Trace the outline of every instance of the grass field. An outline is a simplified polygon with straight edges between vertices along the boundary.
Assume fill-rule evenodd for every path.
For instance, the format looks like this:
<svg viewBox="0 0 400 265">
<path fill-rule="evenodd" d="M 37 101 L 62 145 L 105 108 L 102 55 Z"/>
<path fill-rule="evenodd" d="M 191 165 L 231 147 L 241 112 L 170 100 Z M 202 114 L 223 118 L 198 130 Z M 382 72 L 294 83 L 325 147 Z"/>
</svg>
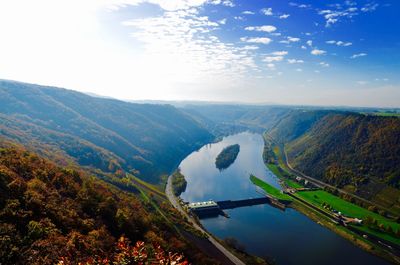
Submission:
<svg viewBox="0 0 400 265">
<path fill-rule="evenodd" d="M 286 200 L 292 200 L 292 198 L 286 194 L 283 193 L 278 189 L 274 187 L 260 179 L 253 175 L 250 175 L 250 179 L 254 185 L 255 185 L 261 188 L 267 193 L 277 199 Z"/>
<path fill-rule="evenodd" d="M 301 198 L 324 210 L 322 206 L 324 202 L 330 205 L 334 209 L 341 212 L 347 216 L 356 217 L 360 219 L 364 219 L 369 216 L 377 220 L 379 224 L 382 224 L 386 226 L 391 226 L 394 231 L 398 231 L 400 229 L 400 225 L 393 220 L 384 217 L 378 214 L 344 200 L 334 195 L 322 190 L 317 191 L 307 191 L 297 192 L 296 195 Z M 301 184 L 294 181 L 287 177 L 291 175 L 282 159 L 282 149 L 275 145 L 273 149 L 275 160 L 278 164 L 266 164 L 269 169 L 279 178 L 286 183 L 287 186 L 293 188 L 302 188 Z M 364 232 L 369 233 L 399 245 L 400 243 L 400 238 L 394 235 L 370 228 L 365 225 L 353 226 L 357 229 Z M 346 230 L 345 234 L 350 232 Z M 360 240 L 364 240 L 362 237 Z"/>
<path fill-rule="evenodd" d="M 267 164 L 268 169 L 270 169 L 272 173 L 286 183 L 287 186 L 293 188 L 302 188 L 303 186 L 299 183 L 295 181 L 291 180 L 284 176 L 280 170 L 279 171 L 279 166 L 274 164 Z"/>
<path fill-rule="evenodd" d="M 384 217 L 378 214 L 344 200 L 323 190 L 318 191 L 307 191 L 297 192 L 296 195 L 319 207 L 322 207 L 322 203 L 326 203 L 330 205 L 334 209 L 343 213 L 344 215 L 352 217 L 356 217 L 360 219 L 364 219 L 369 216 L 375 219 L 386 226 L 391 226 L 394 231 L 400 230 L 400 225 L 394 221 Z M 370 229 L 365 226 L 359 226 L 358 229 L 371 233 L 388 240 L 393 242 L 400 243 L 400 239 L 390 235 Z"/>
<path fill-rule="evenodd" d="M 345 215 L 362 219 L 368 216 L 375 218 L 378 222 L 387 225 L 391 225 L 394 230 L 400 229 L 400 224 L 399 224 L 371 211 L 344 200 L 323 190 L 316 191 L 304 191 L 295 193 L 300 197 L 303 198 L 317 206 L 321 206 L 323 202 L 327 203 L 332 206 L 336 210 L 341 212 Z"/>
<path fill-rule="evenodd" d="M 144 187 L 148 190 L 162 197 L 166 197 L 165 193 L 164 192 L 159 189 L 161 189 L 159 186 L 153 185 L 140 179 L 135 176 L 131 174 L 127 173 L 126 175 L 128 180 L 135 182 L 139 185 Z"/>
<path fill-rule="evenodd" d="M 371 229 L 365 226 L 355 226 L 357 229 L 374 235 L 386 240 L 396 243 L 398 245 L 400 245 L 400 238 L 393 236 L 389 234 L 385 233 L 381 231 Z"/>
</svg>

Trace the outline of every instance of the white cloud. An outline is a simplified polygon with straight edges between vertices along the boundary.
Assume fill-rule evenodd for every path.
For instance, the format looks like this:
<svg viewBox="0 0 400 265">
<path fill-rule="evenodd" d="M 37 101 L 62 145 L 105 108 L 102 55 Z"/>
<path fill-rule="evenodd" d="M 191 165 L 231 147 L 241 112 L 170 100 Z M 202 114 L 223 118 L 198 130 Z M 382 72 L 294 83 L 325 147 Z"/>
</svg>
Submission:
<svg viewBox="0 0 400 265">
<path fill-rule="evenodd" d="M 268 44 L 272 42 L 273 41 L 269 38 L 265 37 L 257 37 L 251 38 L 247 37 L 243 37 L 239 39 L 244 42 L 253 43 Z"/>
<path fill-rule="evenodd" d="M 368 4 L 364 5 L 365 6 L 361 8 L 361 11 L 364 12 L 371 12 L 376 10 L 379 5 L 380 4 L 374 3 L 366 3 Z"/>
<path fill-rule="evenodd" d="M 247 45 L 242 48 L 244 50 L 257 50 L 260 48 L 257 46 L 251 45 Z"/>
<path fill-rule="evenodd" d="M 324 17 L 326 23 L 325 25 L 326 27 L 330 27 L 335 24 L 339 22 L 343 19 L 351 20 L 354 17 L 359 15 L 360 14 L 359 9 L 354 6 L 358 3 L 354 2 L 350 2 L 344 5 L 337 4 L 331 5 L 332 9 L 328 9 L 320 10 L 319 9 L 318 14 Z M 371 12 L 375 10 L 378 6 L 378 4 L 373 3 L 369 3 L 364 6 L 361 10 L 363 12 Z"/>
<path fill-rule="evenodd" d="M 367 54 L 365 53 L 357 53 L 359 54 L 355 54 L 350 57 L 351 59 L 355 59 L 361 57 L 367 56 Z"/>
<path fill-rule="evenodd" d="M 0 72 L 2 78 L 59 86 L 127 99 L 142 99 L 146 98 L 161 99 L 184 99 L 195 98 L 201 100 L 242 100 L 255 101 L 270 100 L 291 103 L 308 103 L 310 97 L 318 98 L 321 88 L 300 93 L 284 88 L 290 87 L 293 82 L 288 75 L 266 89 L 264 81 L 244 83 L 252 90 L 242 89 L 235 90 L 234 86 L 239 86 L 238 80 L 254 81 L 252 77 L 253 70 L 259 76 L 264 76 L 268 69 L 275 69 L 275 63 L 261 62 L 259 69 L 256 64 L 259 58 L 257 49 L 264 53 L 261 59 L 279 48 L 272 45 L 272 50 L 265 52 L 260 44 L 229 42 L 220 37 L 221 27 L 214 15 L 205 18 L 201 5 L 211 2 L 196 0 L 191 1 L 159 0 L 138 1 L 134 0 L 119 1 L 103 0 L 34 0 L 0 0 L 0 31 L 2 35 L 0 43 Z M 374 90 L 369 97 L 369 105 L 386 104 L 398 105 L 400 95 L 396 87 L 390 90 Z M 161 8 L 150 5 L 156 11 L 136 16 L 131 12 L 129 5 L 139 4 L 144 2 L 156 4 Z M 342 100 L 353 98 L 354 105 L 364 97 L 344 97 L 339 95 L 333 99 L 329 94 L 329 101 L 323 102 L 341 104 Z M 337 87 L 343 87 L 344 79 L 326 85 L 332 87 L 332 95 L 339 93 Z M 129 21 L 121 30 L 120 18 L 137 18 Z M 276 67 L 288 67 L 285 54 L 284 63 L 276 61 Z M 106 2 L 116 5 L 109 9 L 104 8 Z M 376 96 L 385 96 L 384 100 L 376 101 Z M 298 48 L 310 37 L 302 37 L 305 41 L 299 43 Z M 147 8 L 150 6 L 139 6 L 136 9 Z M 277 17 L 265 17 L 265 19 L 279 19 Z M 332 79 L 338 76 L 332 72 Z M 279 93 L 272 93 L 281 87 Z M 122 11 L 117 14 L 115 8 Z M 303 65 L 294 65 L 294 69 Z M 272 98 L 272 94 L 280 94 Z M 305 74 L 304 81 L 309 77 Z"/>
<path fill-rule="evenodd" d="M 262 10 L 261 8 L 261 13 L 267 16 L 271 16 L 273 15 L 272 8 L 263 8 Z"/>
<path fill-rule="evenodd" d="M 234 7 L 236 5 L 232 2 L 234 1 L 228 0 L 224 0 L 223 2 L 222 0 L 222 5 L 230 7 Z"/>
<path fill-rule="evenodd" d="M 225 25 L 227 21 L 227 19 L 225 18 L 218 21 L 218 23 L 222 25 Z"/>
<path fill-rule="evenodd" d="M 294 37 L 287 37 L 287 40 L 290 42 L 299 42 L 300 40 L 300 38 Z"/>
<path fill-rule="evenodd" d="M 328 67 L 331 65 L 328 63 L 324 62 L 320 62 L 319 65 L 323 67 Z"/>
<path fill-rule="evenodd" d="M 264 58 L 263 61 L 266 62 L 270 63 L 273 62 L 279 62 L 283 60 L 285 58 L 282 56 L 268 56 Z"/>
<path fill-rule="evenodd" d="M 207 2 L 207 0 L 173 0 L 169 1 L 161 0 L 105 0 L 101 1 L 101 0 L 97 2 L 102 2 L 106 3 L 111 4 L 117 9 L 121 8 L 122 6 L 129 5 L 138 5 L 142 3 L 150 3 L 155 4 L 159 6 L 163 9 L 167 11 L 187 10 L 188 9 L 193 7 L 197 7 L 201 6 Z M 223 2 L 219 0 L 213 0 L 209 3 L 216 5 L 223 4 Z"/>
<path fill-rule="evenodd" d="M 214 5 L 221 5 L 219 4 L 230 7 L 234 7 L 235 5 L 233 1 L 231 0 L 208 0 L 207 2 Z M 188 1 L 188 0 L 170 0 L 167 2 L 182 1 Z M 189 0 L 190 3 L 190 1 L 196 2 L 196 0 Z M 165 0 L 155 0 L 158 1 L 167 1 Z M 198 0 L 198 2 L 201 1 L 203 0 Z M 152 1 L 154 0 L 150 0 L 150 2 Z"/>
<path fill-rule="evenodd" d="M 308 40 L 307 43 L 308 46 L 312 47 L 313 41 L 312 40 Z"/>
<path fill-rule="evenodd" d="M 270 33 L 276 31 L 277 28 L 275 26 L 269 25 L 264 25 L 262 26 L 250 26 L 245 28 L 245 30 L 250 31 L 269 32 L 267 33 Z"/>
<path fill-rule="evenodd" d="M 345 5 L 349 6 L 353 6 L 357 5 L 357 3 L 351 0 L 346 0 L 345 3 Z"/>
<path fill-rule="evenodd" d="M 341 41 L 329 40 L 331 41 L 326 41 L 327 44 L 333 44 L 338 46 L 347 47 L 352 45 L 352 43 L 350 42 L 345 42 Z"/>
<path fill-rule="evenodd" d="M 322 55 L 326 54 L 326 51 L 317 49 L 313 49 L 311 52 L 312 55 Z"/>
<path fill-rule="evenodd" d="M 290 17 L 290 14 L 283 14 L 278 17 L 281 19 L 286 19 Z"/>
<path fill-rule="evenodd" d="M 242 14 L 247 15 L 254 15 L 255 13 L 251 11 L 243 11 Z"/>
<path fill-rule="evenodd" d="M 218 82 L 234 82 L 240 76 L 245 77 L 247 72 L 257 69 L 255 61 L 254 47 L 249 46 L 241 47 L 221 41 L 214 33 L 216 29 L 219 29 L 219 24 L 211 20 L 206 16 L 202 16 L 198 14 L 197 10 L 187 9 L 189 10 L 167 11 L 161 16 L 137 19 L 127 21 L 123 24 L 132 28 L 132 37 L 142 43 L 143 49 L 142 56 L 148 60 L 147 64 L 152 67 L 148 71 L 153 71 L 154 76 L 167 84 L 170 83 L 172 88 L 178 84 L 187 84 L 194 83 L 199 84 L 208 80 L 212 76 L 218 77 Z M 248 39 L 248 42 L 263 43 L 262 40 L 256 40 Z"/>
<path fill-rule="evenodd" d="M 284 56 L 288 54 L 288 51 L 275 51 L 277 52 L 273 52 L 270 54 L 277 56 Z"/>
<path fill-rule="evenodd" d="M 301 48 L 302 49 L 306 50 L 308 48 L 306 46 L 302 45 Z"/>
<path fill-rule="evenodd" d="M 289 64 L 297 64 L 304 63 L 304 61 L 302 60 L 293 59 L 289 59 L 287 60 Z"/>
<path fill-rule="evenodd" d="M 306 9 L 311 8 L 311 5 L 307 4 L 301 4 L 293 2 L 289 2 L 289 5 L 292 6 L 300 8 L 302 8 Z"/>
<path fill-rule="evenodd" d="M 348 47 L 346 46 L 350 46 L 353 44 L 351 42 L 347 42 L 340 41 L 336 42 L 336 45 L 339 46 Z"/>
<path fill-rule="evenodd" d="M 297 72 L 301 72 L 304 71 L 300 68 L 297 68 L 296 70 Z"/>
<path fill-rule="evenodd" d="M 266 65 L 269 70 L 275 70 L 276 68 L 275 69 L 275 64 L 271 63 L 269 63 Z"/>
</svg>

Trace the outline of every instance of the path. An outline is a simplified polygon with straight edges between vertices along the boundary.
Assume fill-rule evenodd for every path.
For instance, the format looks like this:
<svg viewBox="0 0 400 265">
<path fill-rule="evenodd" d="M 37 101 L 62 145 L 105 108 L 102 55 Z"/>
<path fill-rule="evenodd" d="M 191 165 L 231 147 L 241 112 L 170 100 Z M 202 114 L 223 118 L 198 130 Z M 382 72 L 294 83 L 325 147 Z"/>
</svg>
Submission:
<svg viewBox="0 0 400 265">
<path fill-rule="evenodd" d="M 219 250 L 234 264 L 237 265 L 246 265 L 241 260 L 234 255 L 216 240 L 206 231 L 196 223 L 196 222 L 187 212 L 183 210 L 177 198 L 173 192 L 172 185 L 172 175 L 168 177 L 168 178 L 165 192 L 167 197 L 172 205 L 184 216 L 188 219 L 188 220 L 193 226 L 195 228 L 201 232 L 206 234 L 208 236 L 208 240 Z"/>
</svg>

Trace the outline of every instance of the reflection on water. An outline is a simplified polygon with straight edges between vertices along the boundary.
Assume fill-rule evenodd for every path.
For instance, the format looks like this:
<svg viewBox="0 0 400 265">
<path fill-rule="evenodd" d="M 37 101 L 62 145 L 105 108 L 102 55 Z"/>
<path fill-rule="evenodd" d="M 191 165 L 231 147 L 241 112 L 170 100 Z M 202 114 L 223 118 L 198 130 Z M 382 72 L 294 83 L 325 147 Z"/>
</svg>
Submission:
<svg viewBox="0 0 400 265">
<path fill-rule="evenodd" d="M 235 237 L 244 245 L 249 253 L 263 257 L 273 257 L 278 265 L 341 264 L 354 264 L 373 265 L 388 264 L 383 260 L 371 255 L 358 248 L 329 230 L 317 224 L 293 209 L 288 209 L 284 212 L 267 205 L 259 205 L 250 207 L 238 208 L 226 211 L 231 218 L 219 217 L 201 220 L 202 224 L 206 229 L 220 238 Z M 249 180 L 249 174 L 251 173 L 264 180 L 276 187 L 280 186 L 275 176 L 265 166 L 262 160 L 263 140 L 259 134 L 242 133 L 224 138 L 221 142 L 206 145 L 198 151 L 191 154 L 181 163 L 180 167 L 188 183 L 186 190 L 181 196 L 185 201 L 194 202 L 212 199 L 217 201 L 222 200 L 233 200 L 260 197 L 255 187 Z M 240 144 L 240 152 L 235 162 L 227 170 L 219 171 L 215 166 L 215 158 L 221 152 L 223 148 L 233 144 Z"/>
</svg>

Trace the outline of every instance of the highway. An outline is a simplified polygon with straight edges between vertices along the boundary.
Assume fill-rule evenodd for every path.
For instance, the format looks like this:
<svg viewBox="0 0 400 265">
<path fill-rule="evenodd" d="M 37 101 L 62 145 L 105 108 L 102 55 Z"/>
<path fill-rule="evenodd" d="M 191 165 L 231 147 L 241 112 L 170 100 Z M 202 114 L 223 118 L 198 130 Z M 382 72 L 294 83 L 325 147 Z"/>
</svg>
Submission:
<svg viewBox="0 0 400 265">
<path fill-rule="evenodd" d="M 177 198 L 173 192 L 172 185 L 172 176 L 171 174 L 168 178 L 165 192 L 167 197 L 170 202 L 183 216 L 187 217 L 188 221 L 192 224 L 192 226 L 201 232 L 207 235 L 209 241 L 229 259 L 233 264 L 238 265 L 246 265 L 241 260 L 234 255 L 216 240 L 206 231 L 200 226 L 199 226 L 193 218 L 184 210 L 182 208 Z"/>
</svg>

